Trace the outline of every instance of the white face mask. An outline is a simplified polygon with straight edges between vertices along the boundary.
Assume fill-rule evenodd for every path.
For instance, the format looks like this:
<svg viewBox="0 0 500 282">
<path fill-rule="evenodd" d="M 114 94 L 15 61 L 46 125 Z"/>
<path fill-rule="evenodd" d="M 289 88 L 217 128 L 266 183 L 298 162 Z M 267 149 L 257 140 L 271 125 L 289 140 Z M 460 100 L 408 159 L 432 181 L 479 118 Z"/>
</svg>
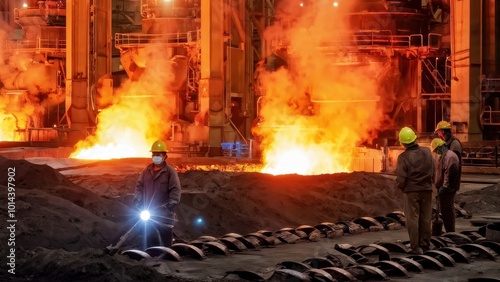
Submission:
<svg viewBox="0 0 500 282">
<path fill-rule="evenodd" d="M 161 156 L 153 156 L 152 159 L 153 163 L 157 165 L 160 165 L 163 161 L 163 157 Z"/>
</svg>

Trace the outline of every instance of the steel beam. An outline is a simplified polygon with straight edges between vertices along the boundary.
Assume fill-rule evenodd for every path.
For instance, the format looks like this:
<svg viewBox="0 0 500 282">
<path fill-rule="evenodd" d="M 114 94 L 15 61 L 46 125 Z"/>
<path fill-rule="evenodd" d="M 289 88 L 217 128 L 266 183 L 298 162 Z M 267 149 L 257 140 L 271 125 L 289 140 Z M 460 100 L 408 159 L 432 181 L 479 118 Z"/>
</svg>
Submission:
<svg viewBox="0 0 500 282">
<path fill-rule="evenodd" d="M 481 44 L 477 44 L 482 41 L 481 27 L 482 17 L 482 8 L 481 1 L 463 0 L 453 0 L 450 2 L 451 12 L 451 70 L 452 74 L 451 87 L 451 122 L 453 126 L 454 135 L 458 137 L 462 142 L 471 141 L 478 141 L 482 140 L 482 136 L 478 117 L 481 110 L 480 108 L 481 52 Z"/>
<path fill-rule="evenodd" d="M 222 155 L 221 150 L 221 145 L 223 138 L 223 133 L 225 122 L 224 99 L 224 93 L 223 38 L 223 33 L 224 13 L 222 0 L 201 0 L 201 7 L 201 77 L 199 87 L 200 115 L 204 118 L 204 122 L 209 128 L 208 137 L 210 148 L 210 156 L 217 156 Z"/>
</svg>

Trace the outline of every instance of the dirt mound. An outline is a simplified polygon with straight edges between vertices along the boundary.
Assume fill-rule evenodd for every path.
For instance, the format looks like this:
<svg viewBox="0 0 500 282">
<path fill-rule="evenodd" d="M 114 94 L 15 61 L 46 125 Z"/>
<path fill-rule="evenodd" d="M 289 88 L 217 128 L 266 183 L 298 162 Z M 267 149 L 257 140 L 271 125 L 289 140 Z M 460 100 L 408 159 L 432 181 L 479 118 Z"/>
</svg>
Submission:
<svg viewBox="0 0 500 282">
<path fill-rule="evenodd" d="M 18 189 L 16 195 L 16 237 L 17 245 L 24 248 L 33 248 L 39 246 L 56 249 L 59 248 L 72 251 L 76 251 L 89 246 L 102 247 L 108 244 L 111 239 L 115 236 L 115 230 L 121 226 L 110 220 L 100 217 L 86 209 L 58 196 L 52 195 L 45 191 L 36 189 L 27 190 L 25 189 Z M 3 202 L 2 207 L 7 206 Z"/>
<path fill-rule="evenodd" d="M 9 181 L 14 184 L 16 188 L 33 189 L 52 187 L 58 185 L 73 185 L 73 183 L 53 168 L 47 165 L 37 165 L 25 160 L 11 160 L 0 156 L 0 170 L 6 173 L 0 174 L 0 183 L 6 185 L 8 178 L 8 173 L 13 173 L 14 177 L 14 181 Z"/>
<path fill-rule="evenodd" d="M 22 254 L 23 259 L 22 266 L 18 270 L 18 274 L 32 273 L 27 278 L 34 281 L 167 281 L 176 281 L 171 277 L 166 277 L 147 265 L 131 260 L 124 256 L 117 255 L 112 257 L 97 249 L 84 249 L 78 252 L 70 252 L 59 249 L 52 250 L 39 247 L 34 249 L 27 251 Z"/>
<path fill-rule="evenodd" d="M 473 214 L 481 214 L 498 213 L 500 209 L 500 185 L 496 184 L 491 186 L 476 190 L 472 191 L 469 191 L 456 195 L 455 202 L 463 206 L 466 211 Z"/>
<path fill-rule="evenodd" d="M 15 175 L 13 180 L 15 197 L 14 202 L 9 202 L 14 207 L 16 223 L 16 246 L 27 249 L 39 246 L 47 248 L 58 248 L 75 251 L 88 246 L 101 247 L 107 245 L 111 239 L 116 237 L 116 230 L 120 228 L 128 218 L 129 208 L 118 201 L 99 196 L 91 191 L 76 185 L 50 166 L 33 164 L 24 160 L 13 160 L 1 159 L 0 168 L 3 172 L 0 176 L 4 178 L 1 182 L 7 184 L 8 168 L 15 168 Z M 4 218 L 7 218 L 8 211 L 8 197 L 0 197 L 0 212 Z M 1 237 L 7 236 L 7 232 L 1 232 Z M 3 252 L 7 251 L 2 247 Z"/>
<path fill-rule="evenodd" d="M 220 236 L 230 232 L 245 233 L 254 232 L 260 229 L 278 230 L 284 227 L 296 227 L 303 224 L 314 225 L 324 221 L 335 222 L 359 217 L 384 215 L 395 210 L 403 210 L 402 202 L 403 194 L 395 187 L 392 179 L 379 174 L 359 172 L 355 173 L 345 173 L 313 176 L 287 175 L 276 176 L 260 173 L 232 172 L 196 170 L 179 172 L 182 188 L 181 204 L 177 207 L 178 223 L 175 228 L 176 235 L 185 240 L 190 240 L 202 235 Z M 130 203 L 138 173 L 121 176 L 117 175 L 80 175 L 68 176 L 72 181 L 99 194 L 109 194 L 126 204 Z"/>
<path fill-rule="evenodd" d="M 275 231 L 285 227 L 296 227 L 303 224 L 314 225 L 325 221 L 334 222 L 365 216 L 373 216 L 384 215 L 395 210 L 401 210 L 403 194 L 395 188 L 393 180 L 378 174 L 368 173 L 347 173 L 313 176 L 287 175 L 275 176 L 259 173 L 237 173 L 213 171 L 190 171 L 180 175 L 183 191 L 181 203 L 178 207 L 177 213 L 180 221 L 176 227 L 176 233 L 181 237 L 196 237 L 203 234 L 217 236 L 232 232 L 244 234 L 262 229 Z"/>
</svg>

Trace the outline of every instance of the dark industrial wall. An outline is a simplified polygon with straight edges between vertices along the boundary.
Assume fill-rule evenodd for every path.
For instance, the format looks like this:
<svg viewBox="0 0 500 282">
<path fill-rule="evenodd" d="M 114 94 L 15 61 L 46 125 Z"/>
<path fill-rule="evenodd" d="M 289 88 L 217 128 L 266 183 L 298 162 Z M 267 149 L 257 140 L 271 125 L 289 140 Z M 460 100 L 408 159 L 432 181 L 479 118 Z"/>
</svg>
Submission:
<svg viewBox="0 0 500 282">
<path fill-rule="evenodd" d="M 482 15 L 483 16 L 482 23 L 482 73 L 490 78 L 497 77 L 500 75 L 498 66 L 500 62 L 499 37 L 500 39 L 500 20 L 498 16 L 500 9 L 500 0 L 483 0 Z"/>
<path fill-rule="evenodd" d="M 500 0 L 497 0 L 495 4 L 495 25 L 496 29 L 495 30 L 495 49 L 494 53 L 496 54 L 495 64 L 496 68 L 496 73 L 497 77 L 500 77 Z"/>
</svg>

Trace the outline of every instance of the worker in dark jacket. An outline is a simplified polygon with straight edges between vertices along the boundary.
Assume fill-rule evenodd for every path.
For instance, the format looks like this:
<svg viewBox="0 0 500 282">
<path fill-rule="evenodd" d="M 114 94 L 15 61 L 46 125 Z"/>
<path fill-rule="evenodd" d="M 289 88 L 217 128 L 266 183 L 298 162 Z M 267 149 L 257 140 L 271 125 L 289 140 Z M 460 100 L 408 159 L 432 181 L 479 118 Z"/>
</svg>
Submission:
<svg viewBox="0 0 500 282">
<path fill-rule="evenodd" d="M 152 233 L 150 237 L 155 237 L 158 230 L 160 237 L 160 244 L 169 247 L 172 245 L 173 237 L 173 225 L 175 222 L 175 217 L 174 208 L 180 203 L 181 189 L 181 184 L 177 173 L 174 168 L 166 163 L 167 155 L 167 145 L 163 142 L 159 140 L 154 142 L 151 148 L 152 158 L 153 163 L 149 164 L 141 173 L 137 181 L 135 189 L 134 205 L 141 210 L 150 210 L 152 219 L 147 222 L 148 226 L 147 230 Z"/>
<path fill-rule="evenodd" d="M 459 173 L 459 159 L 457 155 L 446 147 L 446 142 L 439 138 L 435 138 L 431 144 L 431 150 L 440 156 L 438 160 L 437 159 L 436 172 L 435 185 L 438 190 L 438 196 L 443 222 L 446 232 L 455 232 L 455 222 L 454 201 L 456 193 L 460 186 Z"/>
<path fill-rule="evenodd" d="M 451 124 L 447 121 L 442 120 L 436 126 L 435 133 L 445 142 L 447 149 L 453 151 L 457 156 L 459 160 L 459 175 L 458 173 L 459 184 L 460 186 L 461 175 L 462 159 L 462 155 L 463 149 L 460 140 L 453 136 L 451 129 Z M 457 191 L 459 189 L 459 185 L 458 187 Z"/>
<path fill-rule="evenodd" d="M 405 207 L 406 227 L 408 231 L 410 241 L 411 253 L 420 254 L 430 249 L 432 206 L 432 187 L 435 169 L 435 164 L 431 152 L 428 148 L 419 146 L 416 142 L 417 137 L 414 131 L 408 127 L 403 127 L 399 133 L 399 141 L 405 147 L 405 151 L 398 155 L 396 171 L 397 178 L 396 179 L 397 187 L 405 193 Z"/>
</svg>

